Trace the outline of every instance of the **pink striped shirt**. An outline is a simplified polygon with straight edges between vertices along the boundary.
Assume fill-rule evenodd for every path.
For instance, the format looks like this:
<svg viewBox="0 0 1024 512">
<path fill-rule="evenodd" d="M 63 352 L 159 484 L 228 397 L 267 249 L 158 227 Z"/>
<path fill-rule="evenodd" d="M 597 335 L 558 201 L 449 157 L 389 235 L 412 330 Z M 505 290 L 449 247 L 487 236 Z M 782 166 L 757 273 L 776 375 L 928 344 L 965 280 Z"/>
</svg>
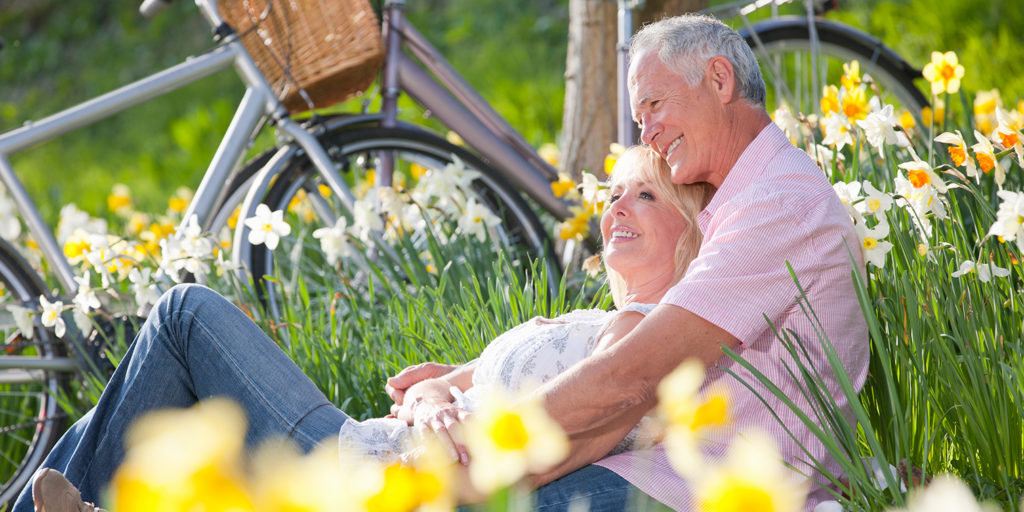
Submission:
<svg viewBox="0 0 1024 512">
<path fill-rule="evenodd" d="M 775 123 L 769 123 L 744 151 L 705 210 L 697 218 L 705 240 L 683 279 L 663 297 L 662 303 L 685 308 L 729 332 L 742 342 L 736 351 L 813 417 L 796 382 L 788 374 L 784 365 L 792 359 L 777 340 L 765 317 L 781 332 L 793 331 L 804 343 L 838 405 L 849 413 L 849 406 L 831 372 L 815 331 L 796 302 L 798 291 L 785 265 L 788 260 L 855 386 L 859 389 L 866 375 L 869 349 L 867 328 L 853 287 L 850 255 L 852 251 L 860 276 L 865 274 L 859 238 L 846 211 L 822 172 L 804 152 L 794 147 Z M 836 475 L 838 468 L 821 443 L 784 404 L 757 382 L 745 368 L 724 356 L 709 370 L 705 387 L 718 380 L 730 388 L 733 400 L 732 411 L 735 429 L 756 427 L 766 431 L 777 440 L 783 457 L 805 474 L 814 475 L 805 462 L 808 452 Z M 686 484 L 672 469 L 660 444 L 649 451 L 628 452 L 608 457 L 596 463 L 613 471 L 649 495 L 676 510 L 693 509 Z M 729 434 L 723 434 L 709 441 L 704 453 L 714 460 L 724 457 Z M 730 370 L 761 393 L 768 403 L 767 409 L 756 395 L 723 370 Z M 806 510 L 829 495 L 813 484 Z M 772 412 L 799 438 L 795 442 Z"/>
</svg>

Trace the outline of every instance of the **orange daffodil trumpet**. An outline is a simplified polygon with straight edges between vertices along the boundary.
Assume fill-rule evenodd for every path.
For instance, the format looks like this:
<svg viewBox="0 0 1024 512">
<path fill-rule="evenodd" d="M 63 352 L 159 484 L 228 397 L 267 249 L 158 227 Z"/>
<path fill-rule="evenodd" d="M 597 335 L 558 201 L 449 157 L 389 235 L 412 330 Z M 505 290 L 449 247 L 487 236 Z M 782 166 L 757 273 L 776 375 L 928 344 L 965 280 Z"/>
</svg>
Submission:
<svg viewBox="0 0 1024 512">
<path fill-rule="evenodd" d="M 953 162 L 957 167 L 964 166 L 966 169 L 968 177 L 973 177 L 978 181 L 980 177 L 973 159 L 968 153 L 967 143 L 958 129 L 954 132 L 944 132 L 936 137 L 935 141 L 942 143 L 951 145 L 947 150 Z"/>
<path fill-rule="evenodd" d="M 1005 170 L 998 160 L 995 149 L 989 139 L 983 134 L 976 129 L 974 133 L 978 142 L 972 146 L 980 168 L 983 172 L 988 173 L 994 169 L 994 181 L 1001 190 L 1006 178 Z"/>
<path fill-rule="evenodd" d="M 931 57 L 931 61 L 924 68 L 922 74 L 931 84 L 931 90 L 933 95 L 945 92 L 949 94 L 955 94 L 959 89 L 961 80 L 964 75 L 964 68 L 958 62 L 957 56 L 953 51 L 948 51 L 944 53 L 938 52 L 932 52 Z"/>
<path fill-rule="evenodd" d="M 998 125 L 991 138 L 998 143 L 1006 150 L 1012 149 L 1016 154 L 1019 165 L 1024 169 L 1024 144 L 1022 144 L 1022 135 L 1020 131 L 1021 126 L 1013 121 L 1009 112 L 1001 108 L 996 108 L 996 116 Z"/>
</svg>

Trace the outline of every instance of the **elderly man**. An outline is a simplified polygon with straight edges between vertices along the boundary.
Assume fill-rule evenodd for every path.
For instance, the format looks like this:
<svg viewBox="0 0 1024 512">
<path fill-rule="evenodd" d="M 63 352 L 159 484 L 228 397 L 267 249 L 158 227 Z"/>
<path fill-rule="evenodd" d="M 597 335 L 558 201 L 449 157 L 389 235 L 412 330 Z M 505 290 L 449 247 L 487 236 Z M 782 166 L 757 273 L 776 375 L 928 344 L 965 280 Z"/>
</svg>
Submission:
<svg viewBox="0 0 1024 512">
<path fill-rule="evenodd" d="M 863 384 L 868 358 L 868 334 L 851 275 L 863 276 L 864 266 L 853 225 L 831 186 L 809 157 L 790 143 L 765 112 L 765 86 L 754 55 L 737 33 L 713 18 L 688 15 L 667 19 L 643 28 L 632 40 L 629 91 L 635 119 L 642 127 L 642 138 L 669 163 L 675 183 L 710 182 L 719 190 L 697 219 L 705 240 L 683 279 L 666 294 L 661 304 L 627 336 L 567 371 L 541 389 L 548 410 L 572 438 L 571 458 L 549 474 L 537 476 L 539 510 L 563 510 L 574 497 L 589 498 L 591 510 L 617 510 L 627 507 L 627 495 L 639 491 L 675 509 L 689 510 L 692 504 L 686 483 L 672 470 L 662 447 L 601 458 L 654 405 L 656 385 L 685 359 L 698 358 L 709 368 L 705 387 L 716 381 L 730 387 L 735 427 L 764 429 L 775 438 L 785 459 L 813 478 L 813 470 L 801 462 L 812 456 L 834 472 L 838 469 L 818 440 L 783 403 L 758 384 L 748 371 L 723 355 L 722 346 L 734 349 L 805 410 L 810 410 L 783 365 L 792 360 L 771 329 L 792 333 L 802 341 L 840 408 L 849 409 L 818 342 L 816 331 L 797 303 L 798 290 L 786 266 L 790 264 L 855 386 Z M 388 384 L 394 389 L 403 389 L 418 374 L 438 369 L 429 366 L 402 373 Z M 734 372 L 766 398 L 767 406 L 727 372 Z M 721 458 L 727 439 L 706 448 L 710 458 Z M 816 486 L 806 506 L 808 510 L 825 495 Z"/>
</svg>

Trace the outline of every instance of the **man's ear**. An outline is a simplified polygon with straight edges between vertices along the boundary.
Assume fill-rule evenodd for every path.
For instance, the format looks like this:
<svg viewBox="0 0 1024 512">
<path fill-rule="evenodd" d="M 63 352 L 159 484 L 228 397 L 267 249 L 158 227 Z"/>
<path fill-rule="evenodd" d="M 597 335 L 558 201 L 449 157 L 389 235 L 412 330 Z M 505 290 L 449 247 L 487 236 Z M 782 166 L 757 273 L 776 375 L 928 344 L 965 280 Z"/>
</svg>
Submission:
<svg viewBox="0 0 1024 512">
<path fill-rule="evenodd" d="M 733 66 L 729 60 L 723 56 L 717 56 L 710 59 L 706 73 L 710 80 L 714 92 L 722 104 L 729 103 L 733 98 L 735 91 L 735 78 Z"/>
</svg>

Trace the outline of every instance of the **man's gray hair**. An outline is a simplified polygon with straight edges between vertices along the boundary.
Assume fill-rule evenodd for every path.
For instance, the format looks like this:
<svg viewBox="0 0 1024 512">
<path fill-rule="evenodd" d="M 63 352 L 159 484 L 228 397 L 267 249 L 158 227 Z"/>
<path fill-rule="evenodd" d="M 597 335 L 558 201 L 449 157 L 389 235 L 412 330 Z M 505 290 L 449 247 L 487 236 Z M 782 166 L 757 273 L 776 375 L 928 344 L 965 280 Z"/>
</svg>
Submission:
<svg viewBox="0 0 1024 512">
<path fill-rule="evenodd" d="M 715 18 L 706 15 L 686 14 L 665 19 L 645 26 L 633 37 L 630 49 L 630 58 L 649 50 L 657 50 L 659 58 L 670 69 L 684 77 L 690 87 L 696 86 L 703 78 L 706 63 L 719 54 L 729 60 L 733 67 L 740 96 L 752 104 L 766 106 L 766 89 L 756 58 L 750 48 L 738 33 Z"/>
</svg>

